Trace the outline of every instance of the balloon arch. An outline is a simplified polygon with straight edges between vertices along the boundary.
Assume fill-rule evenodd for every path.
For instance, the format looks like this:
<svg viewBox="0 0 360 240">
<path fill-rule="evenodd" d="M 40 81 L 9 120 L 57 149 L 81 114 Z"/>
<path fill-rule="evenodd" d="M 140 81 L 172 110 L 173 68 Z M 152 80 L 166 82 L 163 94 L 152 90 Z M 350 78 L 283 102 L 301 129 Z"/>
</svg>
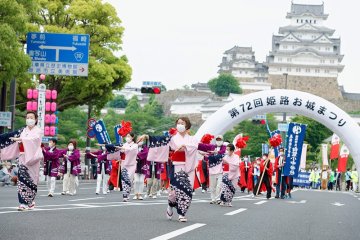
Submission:
<svg viewBox="0 0 360 240">
<path fill-rule="evenodd" d="M 262 114 L 274 112 L 290 112 L 306 116 L 324 125 L 338 135 L 344 142 L 348 148 L 354 160 L 357 167 L 360 167 L 360 127 L 347 113 L 332 103 L 315 95 L 304 92 L 292 90 L 278 89 L 274 90 L 261 91 L 245 95 L 239 99 L 226 104 L 209 117 L 202 125 L 195 135 L 199 140 L 204 134 L 209 133 L 213 135 L 223 134 L 228 130 L 232 129 L 235 125 L 258 114 Z"/>
</svg>

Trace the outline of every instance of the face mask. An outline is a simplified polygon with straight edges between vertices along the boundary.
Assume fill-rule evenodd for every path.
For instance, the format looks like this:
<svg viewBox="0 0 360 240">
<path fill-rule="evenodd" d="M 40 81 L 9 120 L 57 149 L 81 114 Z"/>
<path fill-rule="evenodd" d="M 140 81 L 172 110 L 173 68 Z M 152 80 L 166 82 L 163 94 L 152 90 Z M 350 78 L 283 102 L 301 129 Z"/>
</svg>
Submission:
<svg viewBox="0 0 360 240">
<path fill-rule="evenodd" d="M 177 131 L 181 133 L 185 132 L 186 128 L 185 130 L 185 125 L 179 124 L 177 124 L 177 128 L 176 126 Z"/>
<path fill-rule="evenodd" d="M 74 146 L 70 145 L 69 147 L 68 145 L 68 150 L 71 151 L 75 150 L 74 149 Z"/>
<path fill-rule="evenodd" d="M 284 152 L 281 152 L 279 153 L 281 157 L 282 156 L 284 155 Z"/>
<path fill-rule="evenodd" d="M 138 146 L 142 146 L 143 144 L 142 140 L 141 142 L 138 142 Z"/>
<path fill-rule="evenodd" d="M 223 141 L 216 141 L 216 145 L 218 146 L 222 146 L 223 145 Z"/>
<path fill-rule="evenodd" d="M 266 160 L 266 156 L 263 156 L 262 159 L 265 160 Z"/>
<path fill-rule="evenodd" d="M 35 126 L 35 122 L 37 122 L 33 119 L 26 119 L 26 124 L 28 127 L 32 127 Z"/>
<path fill-rule="evenodd" d="M 246 161 L 250 160 L 248 158 L 244 158 L 244 161 L 248 162 Z"/>
<path fill-rule="evenodd" d="M 127 143 L 128 143 L 132 142 L 132 138 L 128 137 L 125 138 L 125 139 Z"/>
<path fill-rule="evenodd" d="M 107 149 L 105 148 L 107 147 L 103 146 L 100 148 L 104 151 Z"/>
</svg>

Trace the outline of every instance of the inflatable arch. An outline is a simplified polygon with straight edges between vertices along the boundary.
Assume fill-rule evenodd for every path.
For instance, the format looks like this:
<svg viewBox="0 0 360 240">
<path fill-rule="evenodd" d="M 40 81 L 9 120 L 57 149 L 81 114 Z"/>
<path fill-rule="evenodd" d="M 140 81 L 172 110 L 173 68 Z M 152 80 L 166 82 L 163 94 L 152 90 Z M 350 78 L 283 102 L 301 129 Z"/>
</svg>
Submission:
<svg viewBox="0 0 360 240">
<path fill-rule="evenodd" d="M 226 104 L 209 117 L 202 125 L 195 135 L 199 140 L 204 134 L 209 133 L 213 135 L 223 134 L 228 130 L 232 129 L 238 123 L 254 116 L 254 115 L 275 112 L 289 112 L 303 115 L 321 123 L 339 136 L 344 142 L 348 148 L 358 169 L 360 166 L 360 127 L 348 114 L 332 103 L 320 97 L 304 92 L 292 90 L 278 89 L 274 90 L 270 90 L 257 92 L 245 95 L 239 99 Z"/>
</svg>

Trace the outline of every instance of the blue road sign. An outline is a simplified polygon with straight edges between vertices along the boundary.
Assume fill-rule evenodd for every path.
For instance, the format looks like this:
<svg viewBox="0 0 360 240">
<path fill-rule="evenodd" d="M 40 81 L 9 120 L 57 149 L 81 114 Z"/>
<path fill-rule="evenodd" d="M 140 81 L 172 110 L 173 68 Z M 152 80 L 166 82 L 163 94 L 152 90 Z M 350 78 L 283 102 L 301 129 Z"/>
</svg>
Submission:
<svg viewBox="0 0 360 240">
<path fill-rule="evenodd" d="M 88 66 L 89 50 L 90 36 L 86 34 L 69 34 L 47 33 L 29 32 L 27 35 L 27 53 L 30 57 L 32 61 L 32 65 L 29 69 L 29 73 L 39 74 L 56 75 L 79 76 L 88 76 Z"/>
</svg>

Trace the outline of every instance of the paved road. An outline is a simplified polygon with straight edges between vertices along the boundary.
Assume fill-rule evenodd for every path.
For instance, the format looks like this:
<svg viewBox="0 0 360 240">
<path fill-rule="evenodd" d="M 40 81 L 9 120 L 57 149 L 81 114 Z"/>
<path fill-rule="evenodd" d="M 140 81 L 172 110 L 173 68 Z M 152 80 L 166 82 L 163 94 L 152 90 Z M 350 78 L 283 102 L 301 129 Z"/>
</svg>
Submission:
<svg viewBox="0 0 360 240">
<path fill-rule="evenodd" d="M 165 211 L 167 203 L 166 196 L 155 199 L 147 199 L 143 201 L 133 201 L 123 204 L 120 191 L 105 195 L 94 195 L 95 183 L 81 183 L 77 196 L 62 196 L 58 194 L 53 198 L 48 198 L 45 186 L 40 186 L 36 200 L 37 210 L 18 213 L 17 208 L 16 187 L 0 187 L 0 239 L 63 239 L 184 239 L 189 240 L 210 239 L 244 239 L 248 240 L 269 239 L 279 240 L 286 239 L 310 240 L 315 239 L 337 239 L 356 240 L 360 239 L 360 196 L 352 193 L 336 192 L 327 192 L 308 190 L 299 190 L 293 193 L 293 199 L 287 200 L 252 198 L 246 194 L 237 192 L 232 208 L 210 205 L 208 199 L 210 194 L 197 191 L 187 216 L 189 221 L 185 223 L 180 223 L 175 220 L 170 221 L 165 218 Z M 57 192 L 60 192 L 60 186 L 57 186 Z"/>
</svg>

